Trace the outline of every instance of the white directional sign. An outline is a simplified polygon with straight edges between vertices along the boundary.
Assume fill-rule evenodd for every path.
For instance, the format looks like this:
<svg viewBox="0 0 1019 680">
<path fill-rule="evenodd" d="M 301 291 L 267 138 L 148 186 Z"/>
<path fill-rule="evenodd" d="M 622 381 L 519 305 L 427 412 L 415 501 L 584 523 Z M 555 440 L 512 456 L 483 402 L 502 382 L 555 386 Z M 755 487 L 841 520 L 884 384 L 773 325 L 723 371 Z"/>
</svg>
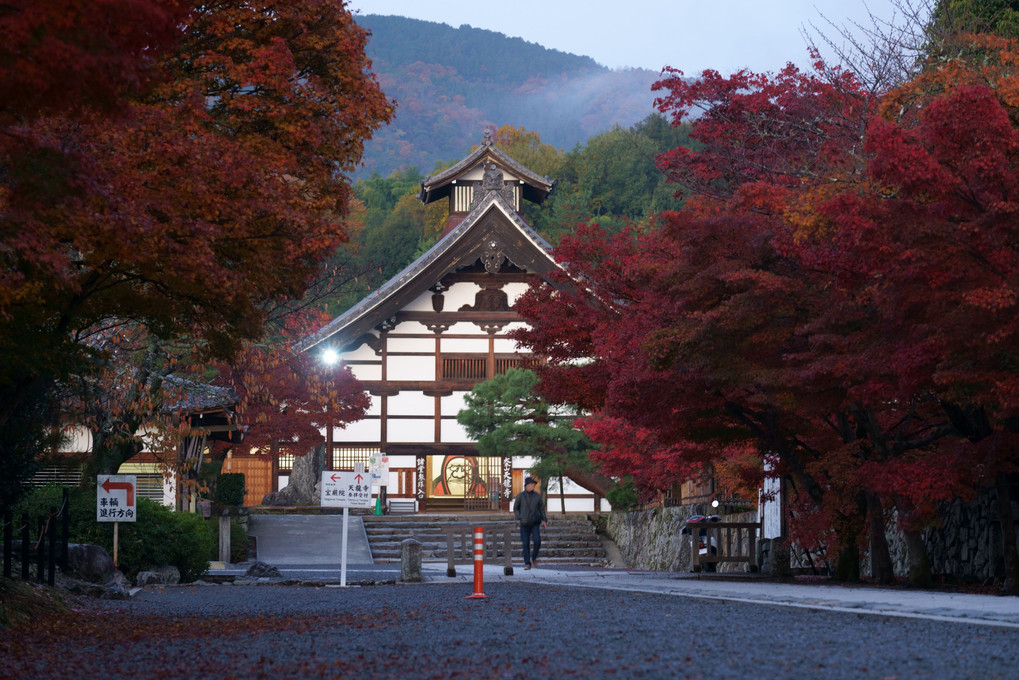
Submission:
<svg viewBox="0 0 1019 680">
<path fill-rule="evenodd" d="M 137 513 L 136 498 L 136 475 L 98 475 L 97 480 L 97 522 L 135 522 Z"/>
<path fill-rule="evenodd" d="M 321 505 L 329 507 L 354 508 L 372 508 L 371 478 L 369 474 L 362 471 L 351 472 L 333 471 L 323 471 L 321 483 Z"/>
</svg>

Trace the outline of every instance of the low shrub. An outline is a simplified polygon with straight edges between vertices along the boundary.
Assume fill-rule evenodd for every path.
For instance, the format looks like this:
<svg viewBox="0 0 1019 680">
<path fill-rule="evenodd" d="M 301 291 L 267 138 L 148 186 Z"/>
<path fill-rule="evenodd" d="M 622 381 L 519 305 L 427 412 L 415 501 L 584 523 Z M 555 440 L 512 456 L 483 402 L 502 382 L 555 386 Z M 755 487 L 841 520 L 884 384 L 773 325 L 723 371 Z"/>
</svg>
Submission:
<svg viewBox="0 0 1019 680">
<path fill-rule="evenodd" d="M 159 566 L 172 565 L 179 569 L 182 582 L 194 581 L 208 570 L 209 554 L 216 549 L 216 535 L 210 526 L 200 517 L 192 513 L 176 512 L 161 504 L 144 497 L 136 497 L 136 522 L 123 522 L 119 523 L 118 568 L 132 580 L 138 572 Z M 70 493 L 70 542 L 100 544 L 113 556 L 113 523 L 96 521 L 96 493 L 94 488 L 71 488 Z M 48 512 L 51 507 L 61 507 L 62 487 L 50 485 L 30 491 L 15 509 L 17 518 L 23 511 L 31 515 L 30 528 L 34 537 L 37 516 Z"/>
<path fill-rule="evenodd" d="M 213 499 L 218 504 L 230 506 L 241 506 L 244 504 L 245 488 L 245 475 L 242 473 L 222 473 L 215 479 L 215 493 Z"/>
<path fill-rule="evenodd" d="M 182 582 L 194 581 L 207 571 L 210 554 L 215 545 L 215 537 L 211 528 L 202 518 L 195 514 L 184 512 L 174 512 L 170 508 L 140 496 L 137 500 L 137 518 L 135 522 L 119 523 L 119 569 L 129 578 L 134 578 L 137 573 L 153 567 L 171 565 L 178 568 Z M 103 546 L 112 554 L 113 523 L 100 523 L 95 521 L 94 513 L 87 533 L 91 540 L 85 541 Z"/>
</svg>

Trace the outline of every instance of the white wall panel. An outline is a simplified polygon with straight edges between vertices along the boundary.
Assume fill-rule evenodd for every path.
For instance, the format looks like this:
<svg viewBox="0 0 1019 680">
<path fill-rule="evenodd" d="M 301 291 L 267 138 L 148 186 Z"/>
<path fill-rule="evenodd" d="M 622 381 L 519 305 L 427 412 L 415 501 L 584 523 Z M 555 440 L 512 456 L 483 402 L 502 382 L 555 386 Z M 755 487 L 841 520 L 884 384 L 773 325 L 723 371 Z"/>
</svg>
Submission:
<svg viewBox="0 0 1019 680">
<path fill-rule="evenodd" d="M 371 347 L 366 344 L 362 344 L 361 346 L 352 351 L 346 352 L 341 355 L 341 359 L 344 361 L 377 361 L 379 357 Z M 319 349 L 317 348 L 311 351 L 316 351 Z"/>
<path fill-rule="evenodd" d="M 467 434 L 464 429 L 459 423 L 452 419 L 443 419 L 441 422 L 441 441 L 444 443 L 472 443 L 473 441 Z"/>
<path fill-rule="evenodd" d="M 364 381 L 381 380 L 382 371 L 381 370 L 381 363 L 374 363 L 376 364 L 364 365 L 354 365 L 350 366 L 353 375 L 360 380 Z"/>
<path fill-rule="evenodd" d="M 425 325 L 418 321 L 402 321 L 390 332 L 398 334 L 430 334 L 431 332 Z"/>
<path fill-rule="evenodd" d="M 388 421 L 388 441 L 396 443 L 434 442 L 434 424 L 433 420 L 413 419 L 403 419 L 390 417 Z"/>
<path fill-rule="evenodd" d="M 432 291 L 428 290 L 423 293 L 417 298 L 402 309 L 405 311 L 422 311 L 431 312 L 433 311 L 432 302 Z"/>
<path fill-rule="evenodd" d="M 336 443 L 351 442 L 375 442 L 381 440 L 381 421 L 377 418 L 370 418 L 352 423 L 345 428 L 333 427 L 333 441 Z"/>
<path fill-rule="evenodd" d="M 446 416 L 456 416 L 459 412 L 465 408 L 465 396 L 468 392 L 454 392 L 452 395 L 441 398 L 441 415 Z"/>
<path fill-rule="evenodd" d="M 443 337 L 441 343 L 441 351 L 444 353 L 458 353 L 487 354 L 488 350 L 488 335 L 479 335 L 477 339 L 469 338 L 455 338 Z M 471 333 L 476 334 L 480 334 L 480 329 L 476 326 L 472 324 L 457 323 L 448 331 L 448 335 L 456 333 L 463 334 Z"/>
<path fill-rule="evenodd" d="M 528 290 L 529 286 L 528 284 L 521 282 L 507 283 L 502 289 L 507 294 L 508 300 L 508 304 L 512 307 L 520 296 Z"/>
<path fill-rule="evenodd" d="M 431 381 L 435 380 L 435 361 L 434 356 L 389 356 L 387 378 L 391 380 L 418 380 Z"/>
<path fill-rule="evenodd" d="M 496 337 L 494 341 L 494 352 L 502 354 L 513 353 L 517 353 L 520 348 L 516 340 L 505 338 L 500 338 Z"/>
<path fill-rule="evenodd" d="M 92 436 L 89 430 L 80 426 L 74 426 L 63 431 L 64 440 L 61 442 L 60 451 L 67 452 L 83 453 L 91 451 L 92 447 Z"/>
<path fill-rule="evenodd" d="M 451 312 L 459 310 L 462 305 L 474 305 L 477 292 L 481 289 L 478 284 L 466 282 L 461 282 L 455 284 L 448 290 L 443 293 L 444 297 L 444 305 L 443 310 L 446 312 Z"/>
<path fill-rule="evenodd" d="M 416 456 L 410 455 L 396 455 L 394 456 L 390 456 L 390 469 L 393 470 L 399 468 L 414 468 L 416 464 Z"/>
<path fill-rule="evenodd" d="M 395 416 L 405 415 L 434 415 L 435 409 L 434 397 L 425 395 L 420 392 L 402 392 L 388 398 L 388 413 L 391 418 Z"/>
<path fill-rule="evenodd" d="M 422 352 L 434 354 L 435 348 L 435 341 L 434 337 L 391 337 L 387 340 L 387 353 L 390 357 L 395 354 L 406 353 L 410 352 L 417 353 L 422 353 Z M 426 328 L 425 333 L 431 334 Z"/>
</svg>

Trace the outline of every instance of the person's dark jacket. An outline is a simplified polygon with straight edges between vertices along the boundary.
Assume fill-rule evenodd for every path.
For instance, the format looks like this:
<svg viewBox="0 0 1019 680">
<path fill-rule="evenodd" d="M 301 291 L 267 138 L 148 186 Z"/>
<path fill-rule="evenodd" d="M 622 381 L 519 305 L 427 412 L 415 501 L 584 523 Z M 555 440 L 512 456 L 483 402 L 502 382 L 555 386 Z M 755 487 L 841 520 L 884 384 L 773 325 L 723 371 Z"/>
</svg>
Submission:
<svg viewBox="0 0 1019 680">
<path fill-rule="evenodd" d="M 547 521 L 543 501 L 541 496 L 538 492 L 526 490 L 518 494 L 514 502 L 514 513 L 521 526 L 531 526 Z"/>
</svg>

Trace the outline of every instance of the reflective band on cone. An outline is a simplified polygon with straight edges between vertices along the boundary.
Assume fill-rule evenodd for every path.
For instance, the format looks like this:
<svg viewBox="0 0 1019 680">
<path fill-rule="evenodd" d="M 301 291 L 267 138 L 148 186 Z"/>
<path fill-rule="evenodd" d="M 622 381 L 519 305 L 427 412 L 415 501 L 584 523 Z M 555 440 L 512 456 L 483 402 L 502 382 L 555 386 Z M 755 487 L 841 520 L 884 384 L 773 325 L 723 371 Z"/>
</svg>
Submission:
<svg viewBox="0 0 1019 680">
<path fill-rule="evenodd" d="M 469 599 L 482 599 L 487 598 L 483 591 L 483 569 L 484 547 L 484 532 L 482 527 L 476 527 L 474 530 L 474 593 L 466 598 Z"/>
</svg>

